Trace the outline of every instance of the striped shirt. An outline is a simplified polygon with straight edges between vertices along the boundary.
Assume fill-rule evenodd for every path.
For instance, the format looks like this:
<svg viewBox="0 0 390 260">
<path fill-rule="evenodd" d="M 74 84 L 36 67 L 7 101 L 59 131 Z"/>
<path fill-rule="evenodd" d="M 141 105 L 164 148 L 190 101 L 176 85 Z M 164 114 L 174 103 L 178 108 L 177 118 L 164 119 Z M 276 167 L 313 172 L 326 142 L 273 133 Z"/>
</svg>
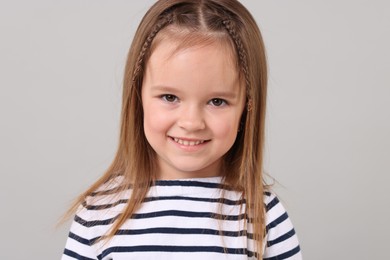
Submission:
<svg viewBox="0 0 390 260">
<path fill-rule="evenodd" d="M 77 213 L 71 227 L 63 255 L 61 260 L 80 259 L 118 260 L 131 259 L 214 259 L 255 259 L 253 234 L 251 225 L 244 216 L 245 202 L 239 192 L 233 191 L 221 185 L 222 177 L 176 180 L 158 180 L 150 189 L 144 201 L 133 217 L 125 222 L 111 240 L 101 240 L 96 242 L 101 236 L 105 235 L 112 225 L 113 221 L 126 205 L 131 190 L 124 192 L 120 196 L 106 195 L 96 195 L 87 198 L 86 202 Z M 275 195 L 266 192 L 263 199 L 266 206 L 266 231 L 263 260 L 279 260 L 284 259 L 297 260 L 302 259 L 298 240 L 291 222 L 284 208 Z"/>
</svg>

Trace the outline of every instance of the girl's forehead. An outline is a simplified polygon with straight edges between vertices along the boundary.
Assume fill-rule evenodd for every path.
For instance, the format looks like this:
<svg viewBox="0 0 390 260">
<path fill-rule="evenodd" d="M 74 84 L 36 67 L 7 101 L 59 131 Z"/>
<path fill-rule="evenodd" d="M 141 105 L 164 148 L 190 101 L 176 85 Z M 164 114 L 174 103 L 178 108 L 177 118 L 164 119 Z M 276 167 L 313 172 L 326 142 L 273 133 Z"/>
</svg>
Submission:
<svg viewBox="0 0 390 260">
<path fill-rule="evenodd" d="M 219 50 L 224 52 L 228 62 L 230 62 L 239 68 L 238 59 L 234 45 L 230 37 L 227 33 L 218 32 L 198 31 L 190 31 L 186 29 L 177 29 L 174 25 L 173 27 L 169 26 L 158 33 L 152 43 L 150 51 L 150 55 L 154 55 L 153 54 L 157 48 L 161 47 L 168 51 L 167 54 L 168 58 L 170 58 L 176 54 L 182 52 L 189 50 L 200 49 L 206 49 L 211 46 Z"/>
<path fill-rule="evenodd" d="M 190 92 L 201 89 L 205 95 L 210 92 L 222 93 L 227 91 L 232 93 L 243 92 L 245 88 L 242 83 L 239 71 L 233 59 L 229 48 L 214 41 L 206 44 L 200 44 L 183 48 L 179 42 L 169 39 L 160 42 L 151 55 L 146 66 L 144 81 L 146 88 L 157 86 L 173 87 L 171 89 L 180 89 L 184 86 L 192 86 L 186 89 Z"/>
<path fill-rule="evenodd" d="M 156 56 L 163 57 L 167 60 L 173 59 L 192 52 L 201 53 L 208 53 L 212 55 L 217 53 L 227 62 L 232 65 L 235 65 L 235 60 L 230 49 L 226 45 L 216 42 L 204 44 L 198 44 L 190 46 L 182 46 L 180 42 L 169 40 L 160 43 L 153 51 L 151 54 L 151 57 Z"/>
<path fill-rule="evenodd" d="M 218 75 L 224 75 L 225 78 L 239 78 L 239 70 L 234 58 L 231 54 L 231 50 L 226 45 L 222 45 L 218 42 L 209 42 L 206 44 L 199 44 L 191 46 L 187 46 L 183 47 L 179 42 L 170 40 L 166 40 L 160 42 L 151 55 L 145 69 L 152 72 L 163 71 L 170 69 L 175 69 L 178 73 L 189 68 L 193 69 L 193 72 L 200 71 L 202 67 L 204 72 L 214 72 Z"/>
<path fill-rule="evenodd" d="M 176 80 L 185 75 L 185 71 L 191 70 L 192 72 L 187 78 L 197 75 L 202 79 L 207 75 L 213 75 L 210 80 L 217 83 L 217 85 L 231 85 L 232 82 L 237 82 L 241 90 L 244 91 L 243 76 L 239 65 L 235 47 L 227 33 L 220 32 L 212 33 L 205 31 L 193 31 L 168 28 L 163 30 L 158 33 L 153 41 L 145 66 L 145 76 L 154 81 L 169 81 Z"/>
</svg>

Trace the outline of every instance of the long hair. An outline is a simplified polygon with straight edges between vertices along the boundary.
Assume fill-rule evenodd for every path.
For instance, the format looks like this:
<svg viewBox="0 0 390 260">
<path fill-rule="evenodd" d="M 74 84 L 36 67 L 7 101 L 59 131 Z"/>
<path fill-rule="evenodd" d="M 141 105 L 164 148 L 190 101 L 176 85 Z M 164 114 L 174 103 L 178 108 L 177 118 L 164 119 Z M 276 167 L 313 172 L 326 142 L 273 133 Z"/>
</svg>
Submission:
<svg viewBox="0 0 390 260">
<path fill-rule="evenodd" d="M 117 176 L 121 176 L 122 183 L 111 192 L 120 192 L 132 187 L 131 196 L 123 211 L 115 220 L 107 238 L 113 237 L 124 222 L 132 216 L 140 206 L 156 176 L 157 165 L 156 154 L 145 138 L 143 126 L 143 110 L 141 96 L 142 83 L 146 64 L 158 40 L 156 36 L 162 31 L 170 28 L 194 40 L 193 34 L 202 35 L 206 38 L 225 39 L 226 43 L 232 48 L 242 80 L 246 89 L 246 106 L 241 118 L 241 128 L 232 147 L 224 156 L 222 166 L 223 180 L 225 184 L 242 193 L 246 201 L 245 212 L 253 226 L 257 254 L 260 259 L 262 255 L 263 239 L 265 235 L 265 210 L 263 200 L 263 195 L 265 191 L 265 184 L 263 180 L 263 152 L 265 121 L 267 78 L 267 70 L 265 50 L 260 31 L 254 19 L 245 7 L 236 0 L 158 0 L 148 11 L 143 18 L 136 32 L 129 51 L 124 76 L 120 134 L 117 153 L 112 163 L 103 176 L 82 194 L 78 198 L 68 213 L 72 215 L 88 196 L 95 194 L 99 187 L 110 182 Z"/>
</svg>

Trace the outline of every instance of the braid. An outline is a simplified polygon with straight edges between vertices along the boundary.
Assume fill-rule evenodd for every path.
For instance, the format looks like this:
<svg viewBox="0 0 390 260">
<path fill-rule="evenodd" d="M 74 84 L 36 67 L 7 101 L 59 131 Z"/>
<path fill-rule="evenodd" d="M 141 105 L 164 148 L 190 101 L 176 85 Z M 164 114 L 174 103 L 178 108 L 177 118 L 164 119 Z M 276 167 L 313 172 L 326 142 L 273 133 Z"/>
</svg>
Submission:
<svg viewBox="0 0 390 260">
<path fill-rule="evenodd" d="M 247 61 L 247 54 L 243 46 L 241 39 L 236 32 L 235 28 L 231 20 L 232 19 L 226 19 L 222 21 L 222 22 L 228 32 L 230 36 L 233 40 L 237 48 L 240 63 L 242 67 L 242 72 L 243 70 L 245 78 L 247 93 L 248 97 L 250 97 L 249 88 L 250 85 L 249 72 Z"/>
<path fill-rule="evenodd" d="M 169 13 L 165 16 L 161 17 L 145 41 L 138 56 L 133 75 L 132 81 L 134 82 L 139 74 L 140 70 L 141 71 L 145 56 L 150 47 L 153 40 L 159 31 L 163 28 L 169 24 L 171 24 L 173 20 L 173 13 Z"/>
</svg>

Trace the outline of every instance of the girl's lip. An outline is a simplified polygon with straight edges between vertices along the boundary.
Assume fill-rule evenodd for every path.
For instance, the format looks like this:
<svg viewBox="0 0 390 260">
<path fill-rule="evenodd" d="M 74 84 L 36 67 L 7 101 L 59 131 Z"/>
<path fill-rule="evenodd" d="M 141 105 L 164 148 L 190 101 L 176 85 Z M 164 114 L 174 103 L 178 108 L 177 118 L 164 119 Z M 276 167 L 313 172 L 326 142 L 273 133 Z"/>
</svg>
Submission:
<svg viewBox="0 0 390 260">
<path fill-rule="evenodd" d="M 178 137 L 173 136 L 169 136 L 170 138 L 175 139 L 186 141 L 209 141 L 209 139 L 194 138 Z"/>
</svg>

